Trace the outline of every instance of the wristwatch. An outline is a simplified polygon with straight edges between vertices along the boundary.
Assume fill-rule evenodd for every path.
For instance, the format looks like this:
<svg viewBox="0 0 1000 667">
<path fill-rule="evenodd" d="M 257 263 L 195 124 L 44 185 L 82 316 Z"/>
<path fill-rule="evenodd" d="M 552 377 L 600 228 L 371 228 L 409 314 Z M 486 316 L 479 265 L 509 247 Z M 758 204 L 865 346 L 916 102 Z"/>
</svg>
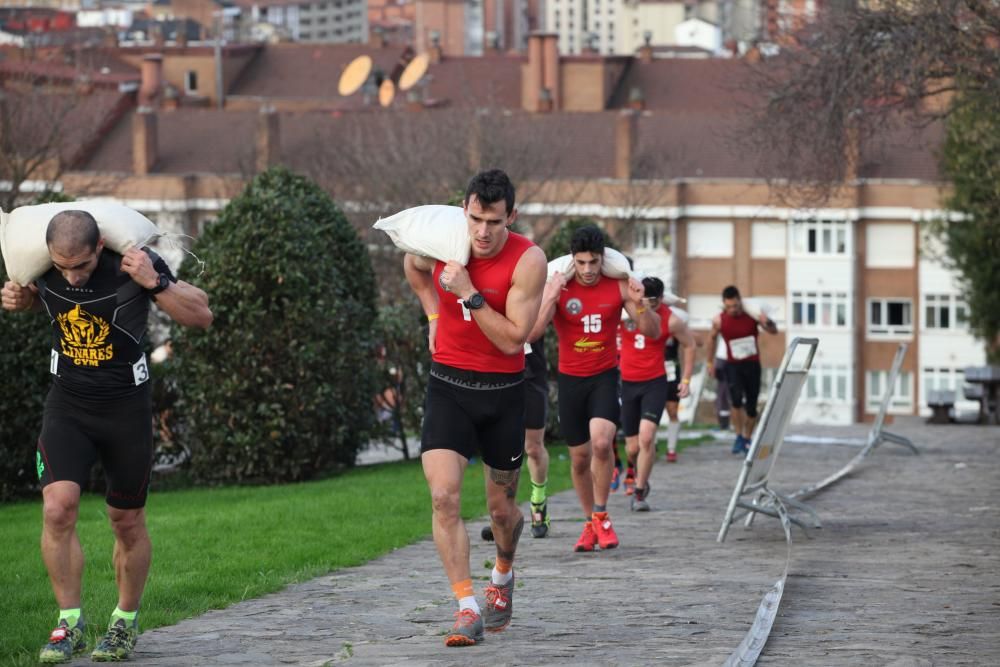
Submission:
<svg viewBox="0 0 1000 667">
<path fill-rule="evenodd" d="M 470 310 L 476 310 L 481 308 L 486 304 L 485 299 L 481 293 L 476 292 L 463 302 L 463 305 Z"/>
<path fill-rule="evenodd" d="M 170 286 L 171 282 L 167 274 L 163 273 L 159 273 L 156 286 L 149 291 L 151 295 L 156 295 L 164 291 Z"/>
</svg>

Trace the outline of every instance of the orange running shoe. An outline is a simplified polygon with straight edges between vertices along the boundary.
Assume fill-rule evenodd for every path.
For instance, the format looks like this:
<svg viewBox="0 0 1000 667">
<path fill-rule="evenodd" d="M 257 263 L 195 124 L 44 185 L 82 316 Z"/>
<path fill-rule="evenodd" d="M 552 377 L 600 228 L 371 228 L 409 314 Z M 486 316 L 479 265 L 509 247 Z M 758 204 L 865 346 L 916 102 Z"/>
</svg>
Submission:
<svg viewBox="0 0 1000 667">
<path fill-rule="evenodd" d="M 597 512 L 592 515 L 593 530 L 596 535 L 598 544 L 602 550 L 611 549 L 615 548 L 619 546 L 619 541 L 607 512 Z"/>
<path fill-rule="evenodd" d="M 676 463 L 678 459 L 677 454 L 676 452 L 670 452 L 668 451 L 666 455 L 666 461 L 672 463 Z"/>
<path fill-rule="evenodd" d="M 446 646 L 451 647 L 472 646 L 484 640 L 484 624 L 481 615 L 470 609 L 464 609 L 455 613 L 456 621 L 450 633 L 446 636 L 445 641 Z"/>
<path fill-rule="evenodd" d="M 586 521 L 583 530 L 579 539 L 574 548 L 575 552 L 589 552 L 593 551 L 598 541 L 597 536 L 594 531 L 593 521 Z"/>
<path fill-rule="evenodd" d="M 633 468 L 629 467 L 626 472 L 624 483 L 625 489 L 625 495 L 630 496 L 634 493 L 635 485 L 635 472 Z"/>
</svg>

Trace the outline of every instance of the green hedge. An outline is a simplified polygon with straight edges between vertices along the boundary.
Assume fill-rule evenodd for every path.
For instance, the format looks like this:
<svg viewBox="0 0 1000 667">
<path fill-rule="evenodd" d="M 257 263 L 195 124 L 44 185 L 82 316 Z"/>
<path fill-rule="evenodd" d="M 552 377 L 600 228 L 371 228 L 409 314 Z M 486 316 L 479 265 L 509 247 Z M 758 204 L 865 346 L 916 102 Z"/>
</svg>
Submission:
<svg viewBox="0 0 1000 667">
<path fill-rule="evenodd" d="M 313 182 L 277 167 L 256 177 L 196 242 L 192 251 L 206 264 L 202 275 L 196 262 L 186 262 L 180 276 L 206 290 L 216 319 L 207 331 L 173 327 L 174 383 L 177 392 L 176 437 L 192 451 L 191 472 L 199 480 L 211 482 L 278 482 L 304 480 L 354 462 L 358 449 L 367 441 L 372 424 L 375 365 L 373 353 L 375 312 L 374 276 L 366 249 L 336 204 Z"/>
</svg>

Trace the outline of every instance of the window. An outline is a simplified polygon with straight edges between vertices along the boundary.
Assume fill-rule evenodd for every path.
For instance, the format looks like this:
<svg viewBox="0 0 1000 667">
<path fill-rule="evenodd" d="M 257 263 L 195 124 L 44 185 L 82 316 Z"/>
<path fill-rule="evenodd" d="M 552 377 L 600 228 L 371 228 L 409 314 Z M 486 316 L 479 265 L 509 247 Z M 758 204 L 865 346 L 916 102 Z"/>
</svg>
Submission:
<svg viewBox="0 0 1000 667">
<path fill-rule="evenodd" d="M 847 328 L 851 326 L 850 305 L 847 292 L 820 292 L 791 292 L 791 323 L 792 327 L 811 328 Z"/>
<path fill-rule="evenodd" d="M 667 223 L 651 223 L 644 222 L 635 224 L 634 252 L 659 252 L 670 253 L 670 241 Z"/>
<path fill-rule="evenodd" d="M 190 70 L 185 73 L 185 94 L 196 94 L 198 91 L 198 80 L 197 71 Z"/>
<path fill-rule="evenodd" d="M 915 254 L 915 236 L 913 224 L 876 224 L 868 223 L 866 227 L 866 266 L 870 268 L 910 268 L 914 266 Z"/>
<path fill-rule="evenodd" d="M 847 402 L 850 396 L 849 387 L 849 368 L 847 364 L 820 364 L 812 366 L 809 372 L 804 390 L 804 399 L 814 401 L 828 401 Z"/>
<path fill-rule="evenodd" d="M 925 397 L 928 392 L 941 390 L 958 392 L 962 389 L 964 382 L 964 370 L 956 368 L 922 368 L 922 387 Z"/>
<path fill-rule="evenodd" d="M 727 258 L 733 256 L 733 224 L 729 222 L 690 222 L 687 226 L 687 253 L 689 257 L 708 257 Z"/>
<path fill-rule="evenodd" d="M 912 302 L 908 299 L 869 299 L 869 311 L 868 333 L 872 335 L 882 335 L 895 336 L 912 334 Z"/>
<path fill-rule="evenodd" d="M 751 229 L 751 254 L 753 258 L 784 258 L 786 254 L 786 225 L 778 222 L 753 222 Z"/>
<path fill-rule="evenodd" d="M 830 256 L 843 256 L 848 254 L 848 223 L 844 221 L 835 221 L 810 219 L 802 221 L 793 221 L 793 251 L 799 254 Z"/>
<path fill-rule="evenodd" d="M 924 296 L 925 316 L 923 325 L 925 329 L 937 329 L 941 330 L 952 329 L 968 329 L 968 306 L 960 297 L 953 295 L 929 295 Z"/>
<path fill-rule="evenodd" d="M 866 376 L 866 409 L 870 412 L 877 412 L 881 406 L 883 395 L 887 387 L 888 379 L 888 371 L 867 371 Z M 898 375 L 889 407 L 889 412 L 902 412 L 911 411 L 913 406 L 912 389 L 912 377 L 910 373 L 903 371 Z"/>
</svg>

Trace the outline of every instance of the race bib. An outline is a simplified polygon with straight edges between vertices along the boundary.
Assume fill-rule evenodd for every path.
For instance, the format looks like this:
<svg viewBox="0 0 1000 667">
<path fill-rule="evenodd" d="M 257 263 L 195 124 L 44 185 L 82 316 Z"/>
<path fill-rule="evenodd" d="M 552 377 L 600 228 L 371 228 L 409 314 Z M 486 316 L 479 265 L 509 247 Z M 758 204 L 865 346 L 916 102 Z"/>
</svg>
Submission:
<svg viewBox="0 0 1000 667">
<path fill-rule="evenodd" d="M 668 382 L 677 382 L 677 364 L 672 361 L 668 361 L 666 365 L 666 376 Z"/>
<path fill-rule="evenodd" d="M 753 335 L 735 339 L 729 341 L 730 352 L 733 359 L 738 361 L 748 358 L 757 354 L 757 350 L 756 337 Z"/>
<path fill-rule="evenodd" d="M 50 373 L 54 375 L 58 375 L 58 366 L 59 354 L 55 349 L 51 350 L 50 365 Z"/>
<path fill-rule="evenodd" d="M 145 354 L 143 354 L 139 360 L 132 365 L 134 380 L 136 386 L 141 385 L 149 379 L 149 370 Z"/>
<path fill-rule="evenodd" d="M 532 347 L 530 343 L 526 342 L 524 345 L 524 354 L 528 355 L 532 353 Z"/>
</svg>

